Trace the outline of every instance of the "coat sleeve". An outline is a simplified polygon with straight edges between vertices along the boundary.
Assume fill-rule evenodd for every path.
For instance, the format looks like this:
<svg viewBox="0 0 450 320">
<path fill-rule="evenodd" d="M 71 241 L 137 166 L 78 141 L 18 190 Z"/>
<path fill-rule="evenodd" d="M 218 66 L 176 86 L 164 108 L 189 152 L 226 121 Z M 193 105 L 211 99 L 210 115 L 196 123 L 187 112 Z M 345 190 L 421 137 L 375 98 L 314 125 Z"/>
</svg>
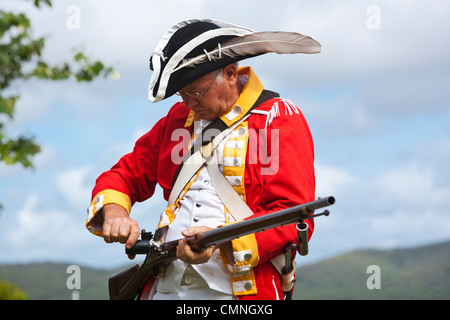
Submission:
<svg viewBox="0 0 450 320">
<path fill-rule="evenodd" d="M 129 214 L 133 203 L 144 201 L 153 195 L 157 181 L 158 157 L 161 141 L 163 140 L 167 118 L 165 117 L 160 120 L 151 130 L 140 138 L 136 143 L 132 152 L 124 156 L 109 170 L 101 174 L 97 179 L 94 187 L 86 221 L 86 226 L 90 232 L 98 236 L 102 236 L 102 226 L 103 222 L 98 214 L 106 204 L 114 203 L 123 206 Z"/>
</svg>

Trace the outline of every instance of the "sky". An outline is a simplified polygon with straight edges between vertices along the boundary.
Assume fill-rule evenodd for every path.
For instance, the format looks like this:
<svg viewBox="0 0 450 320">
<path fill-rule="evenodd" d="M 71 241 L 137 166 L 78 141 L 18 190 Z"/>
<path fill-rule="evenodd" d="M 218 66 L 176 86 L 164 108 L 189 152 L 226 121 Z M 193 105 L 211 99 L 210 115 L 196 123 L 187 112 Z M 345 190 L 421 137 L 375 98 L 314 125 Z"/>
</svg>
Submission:
<svg viewBox="0 0 450 320">
<path fill-rule="evenodd" d="M 0 202 L 4 207 L 0 214 L 0 263 L 18 263 L 52 261 L 107 268 L 129 264 L 122 244 L 105 244 L 101 238 L 91 235 L 84 226 L 92 189 L 98 176 L 116 163 L 121 156 L 131 151 L 136 140 L 166 114 L 176 97 L 154 104 L 147 100 L 147 89 L 150 78 L 149 58 L 163 33 L 178 21 L 191 18 L 211 18 L 229 22 L 259 31 L 293 31 L 311 36 L 322 44 L 322 53 L 315 55 L 266 55 L 240 62 L 252 67 L 266 87 L 293 101 L 301 109 L 309 124 L 315 142 L 316 197 L 334 195 L 337 203 L 330 208 L 331 216 L 317 218 L 308 256 L 298 258 L 299 265 L 309 264 L 357 249 L 385 249 L 425 245 L 450 240 L 450 166 L 450 90 L 446 90 L 450 79 L 450 2 L 443 0 L 420 1 L 416 0 L 276 1 L 225 1 L 181 0 L 149 1 L 137 0 L 55 1 L 51 8 L 34 9 L 30 1 L 1 0 L 1 9 L 25 12 L 31 19 L 35 36 L 47 36 L 44 58 L 54 64 L 60 64 L 79 50 L 115 68 L 117 76 L 99 79 L 91 83 L 30 81 L 14 83 L 9 90 L 20 95 L 13 121 L 5 119 L 7 133 L 12 137 L 24 134 L 35 136 L 43 151 L 34 158 L 34 170 L 0 164 Z M 132 216 L 145 229 L 153 231 L 165 204 L 160 188 L 152 198 L 133 207 Z"/>
</svg>

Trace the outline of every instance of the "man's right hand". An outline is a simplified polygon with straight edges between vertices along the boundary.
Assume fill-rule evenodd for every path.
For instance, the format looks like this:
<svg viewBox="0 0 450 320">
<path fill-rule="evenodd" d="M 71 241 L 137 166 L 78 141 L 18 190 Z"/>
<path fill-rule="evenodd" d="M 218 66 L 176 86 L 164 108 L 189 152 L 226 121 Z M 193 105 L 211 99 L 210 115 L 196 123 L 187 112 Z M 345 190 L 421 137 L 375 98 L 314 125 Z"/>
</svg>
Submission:
<svg viewBox="0 0 450 320">
<path fill-rule="evenodd" d="M 129 217 L 129 215 L 125 208 L 119 205 L 115 204 L 106 204 L 102 210 L 102 214 L 104 219 L 103 226 L 103 233 L 104 241 L 108 243 L 119 242 L 125 245 L 127 249 L 131 248 L 135 244 L 139 237 L 140 233 L 140 228 L 137 222 Z M 134 258 L 131 255 L 130 258 Z"/>
</svg>

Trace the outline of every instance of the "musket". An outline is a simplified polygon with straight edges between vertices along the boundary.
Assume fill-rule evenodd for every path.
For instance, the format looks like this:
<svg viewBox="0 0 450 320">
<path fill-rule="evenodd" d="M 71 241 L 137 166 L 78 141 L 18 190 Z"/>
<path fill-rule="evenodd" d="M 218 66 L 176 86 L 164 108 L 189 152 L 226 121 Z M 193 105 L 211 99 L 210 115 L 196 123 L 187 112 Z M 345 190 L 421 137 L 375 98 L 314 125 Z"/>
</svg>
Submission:
<svg viewBox="0 0 450 320">
<path fill-rule="evenodd" d="M 319 198 L 314 201 L 256 217 L 223 226 L 200 233 L 192 237 L 187 238 L 187 244 L 195 251 L 200 251 L 213 245 L 219 245 L 234 239 L 250 234 L 264 231 L 276 227 L 297 223 L 302 224 L 305 220 L 314 218 L 322 215 L 329 216 L 328 210 L 318 214 L 314 214 L 315 210 L 331 205 L 335 203 L 335 198 L 331 196 L 323 198 Z M 161 244 L 151 243 L 152 236 L 144 231 L 141 237 L 132 248 L 126 250 L 126 254 L 145 254 L 146 257 L 141 266 L 136 265 L 120 272 L 110 277 L 109 282 L 109 292 L 111 300 L 132 300 L 138 298 L 148 280 L 152 277 L 158 276 L 160 267 L 176 259 L 176 248 L 178 244 L 178 240 L 167 242 Z M 307 247 L 308 243 L 306 230 L 302 233 L 299 229 L 299 250 L 300 254 L 305 255 L 308 251 Z"/>
</svg>

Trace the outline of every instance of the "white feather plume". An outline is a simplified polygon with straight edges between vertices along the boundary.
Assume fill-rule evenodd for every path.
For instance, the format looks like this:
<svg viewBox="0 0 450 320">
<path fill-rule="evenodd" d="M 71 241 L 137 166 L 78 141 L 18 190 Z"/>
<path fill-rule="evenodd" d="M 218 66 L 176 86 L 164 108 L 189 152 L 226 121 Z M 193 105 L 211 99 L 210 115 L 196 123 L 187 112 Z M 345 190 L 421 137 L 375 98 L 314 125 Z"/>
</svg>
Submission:
<svg viewBox="0 0 450 320">
<path fill-rule="evenodd" d="M 321 52 L 321 45 L 315 40 L 308 36 L 292 32 L 257 32 L 247 35 L 233 38 L 222 45 L 218 44 L 218 48 L 195 57 L 183 60 L 178 67 L 173 70 L 172 73 L 186 67 L 194 67 L 199 64 L 212 60 L 216 61 L 224 56 L 235 58 L 249 56 L 254 56 L 272 52 L 280 54 L 292 54 L 299 53 L 312 54 Z"/>
</svg>

